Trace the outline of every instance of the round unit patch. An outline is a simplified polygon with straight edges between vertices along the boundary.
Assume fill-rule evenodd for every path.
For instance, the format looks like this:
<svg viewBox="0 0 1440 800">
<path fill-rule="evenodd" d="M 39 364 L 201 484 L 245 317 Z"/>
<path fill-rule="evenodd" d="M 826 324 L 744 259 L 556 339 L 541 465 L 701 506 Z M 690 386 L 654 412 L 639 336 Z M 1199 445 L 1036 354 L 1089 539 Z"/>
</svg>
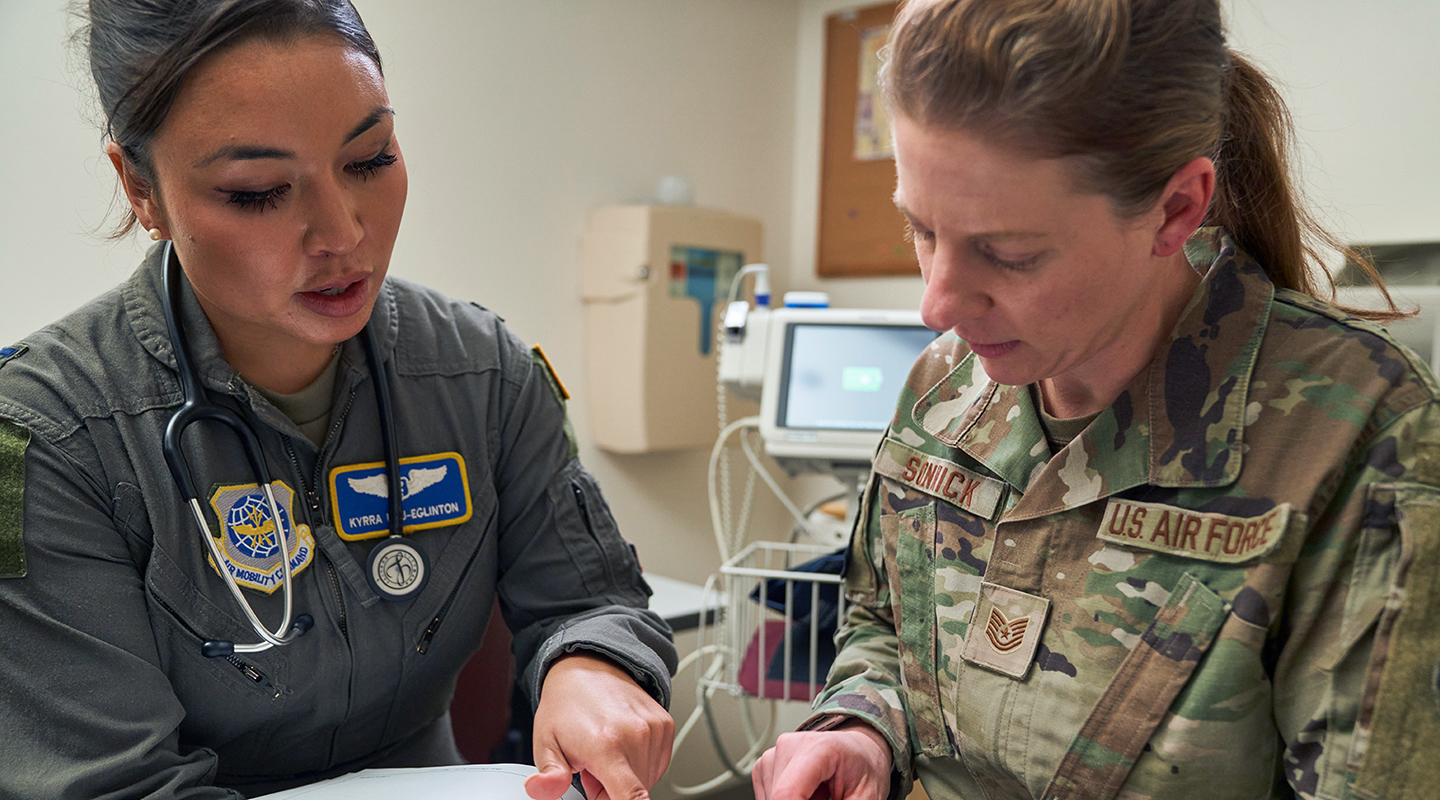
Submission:
<svg viewBox="0 0 1440 800">
<path fill-rule="evenodd" d="M 426 560 L 416 545 L 398 537 L 390 537 L 372 549 L 368 562 L 366 575 L 374 591 L 385 599 L 394 600 L 407 599 L 420 591 L 428 577 Z"/>
</svg>

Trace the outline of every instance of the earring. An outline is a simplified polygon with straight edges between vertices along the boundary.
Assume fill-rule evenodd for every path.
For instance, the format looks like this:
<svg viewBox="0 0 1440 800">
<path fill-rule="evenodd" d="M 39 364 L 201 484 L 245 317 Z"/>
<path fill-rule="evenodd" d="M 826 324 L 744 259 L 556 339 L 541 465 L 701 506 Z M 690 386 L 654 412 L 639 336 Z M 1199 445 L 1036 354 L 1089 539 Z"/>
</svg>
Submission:
<svg viewBox="0 0 1440 800">
<path fill-rule="evenodd" d="M 158 242 L 164 238 L 162 232 L 157 228 L 148 229 L 148 235 L 150 240 Z"/>
</svg>

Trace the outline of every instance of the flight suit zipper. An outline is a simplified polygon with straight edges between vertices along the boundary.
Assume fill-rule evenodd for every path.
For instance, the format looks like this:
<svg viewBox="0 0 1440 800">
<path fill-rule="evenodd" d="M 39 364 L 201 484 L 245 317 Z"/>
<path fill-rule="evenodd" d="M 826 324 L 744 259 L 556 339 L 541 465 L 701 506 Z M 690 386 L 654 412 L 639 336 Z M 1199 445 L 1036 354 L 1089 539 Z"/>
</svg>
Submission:
<svg viewBox="0 0 1440 800">
<path fill-rule="evenodd" d="M 290 437 L 286 435 L 282 437 L 297 479 L 300 483 L 306 499 L 307 513 L 307 521 L 314 527 L 317 518 L 323 520 L 324 516 L 318 490 L 323 480 L 324 454 L 325 448 L 330 442 L 347 416 L 355 397 L 353 387 L 348 394 L 346 402 L 340 413 L 332 418 L 330 426 L 316 459 L 314 473 L 310 481 L 306 482 Z"/>
<path fill-rule="evenodd" d="M 311 481 L 306 481 L 290 436 L 283 436 L 285 447 L 297 480 L 306 499 L 306 520 L 313 528 L 318 520 L 323 521 L 324 516 L 318 488 L 323 477 L 323 446 L 321 454 L 317 455 L 314 473 Z M 346 605 L 337 572 L 331 558 L 321 550 L 321 554 L 324 559 L 329 580 L 337 605 L 337 625 L 347 646 L 350 645 Z M 342 423 L 353 403 L 355 392 L 351 390 L 341 411 L 332 421 L 324 441 L 327 445 Z"/>
<path fill-rule="evenodd" d="M 607 579 L 613 586 L 616 582 L 616 577 L 602 543 L 596 533 L 589 513 L 588 502 L 582 487 L 576 483 L 572 483 L 571 487 L 577 503 L 582 521 L 587 532 L 601 554 L 601 561 Z"/>
<path fill-rule="evenodd" d="M 224 660 L 236 668 L 245 677 L 257 685 L 264 687 L 272 687 L 272 684 L 264 673 L 255 666 L 235 655 L 224 656 Z M 196 630 L 165 601 L 159 597 L 151 594 L 155 601 L 173 617 L 184 629 L 198 640 L 204 641 L 208 638 L 203 636 Z M 278 688 L 274 696 L 278 697 L 280 693 Z"/>
<path fill-rule="evenodd" d="M 337 625 L 347 646 L 350 642 L 348 632 L 348 623 L 346 611 L 346 606 L 337 572 L 333 563 L 329 556 L 322 551 L 321 555 L 324 559 L 328 576 L 337 602 Z"/>
<path fill-rule="evenodd" d="M 486 537 L 494 520 L 495 509 L 491 509 L 491 514 L 480 534 L 480 539 L 459 576 L 454 586 L 434 618 L 429 623 L 416 645 L 416 651 L 422 655 L 426 654 L 432 640 L 445 618 L 459 591 L 465 584 L 466 578 L 483 546 Z"/>
<path fill-rule="evenodd" d="M 258 685 L 270 687 L 270 682 L 263 672 L 251 664 L 234 655 L 226 656 L 225 660 L 237 668 L 242 675 Z"/>
</svg>

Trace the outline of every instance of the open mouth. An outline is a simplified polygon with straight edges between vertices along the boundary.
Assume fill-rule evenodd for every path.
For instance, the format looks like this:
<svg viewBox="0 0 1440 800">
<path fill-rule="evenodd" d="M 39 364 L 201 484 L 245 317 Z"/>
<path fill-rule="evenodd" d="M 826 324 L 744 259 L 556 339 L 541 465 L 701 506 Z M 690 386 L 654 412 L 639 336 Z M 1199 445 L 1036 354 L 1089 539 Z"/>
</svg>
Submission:
<svg viewBox="0 0 1440 800">
<path fill-rule="evenodd" d="M 326 316 L 346 316 L 360 310 L 366 303 L 368 280 L 363 277 L 348 283 L 302 292 L 298 295 L 303 303 L 311 310 Z"/>
</svg>

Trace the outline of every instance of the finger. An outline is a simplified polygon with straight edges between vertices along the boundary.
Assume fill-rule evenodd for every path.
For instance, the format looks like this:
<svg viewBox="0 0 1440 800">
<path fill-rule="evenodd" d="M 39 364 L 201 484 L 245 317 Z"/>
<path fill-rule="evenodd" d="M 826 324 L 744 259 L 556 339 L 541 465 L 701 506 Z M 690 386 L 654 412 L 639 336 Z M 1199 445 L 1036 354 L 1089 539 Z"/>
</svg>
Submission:
<svg viewBox="0 0 1440 800">
<path fill-rule="evenodd" d="M 525 791 L 534 800 L 558 800 L 570 786 L 572 779 L 572 770 L 561 754 L 550 746 L 541 745 L 535 754 L 535 761 L 538 771 L 525 779 Z"/>
<path fill-rule="evenodd" d="M 661 722 L 659 734 L 652 735 L 649 740 L 650 749 L 646 787 L 650 788 L 657 785 L 671 763 L 673 750 L 674 722 L 668 715 Z"/>
<path fill-rule="evenodd" d="M 540 772 L 530 775 L 525 779 L 524 786 L 527 795 L 535 800 L 558 800 L 571 785 L 571 776 L 559 769 L 552 769 L 544 772 Z"/>
<path fill-rule="evenodd" d="M 599 783 L 610 800 L 648 800 L 649 796 L 648 789 L 624 759 L 597 765 L 587 772 Z M 582 782 L 586 773 L 582 771 Z"/>
<path fill-rule="evenodd" d="M 587 800 L 609 800 L 600 782 L 587 770 L 581 770 L 580 775 L 583 790 Z"/>
<path fill-rule="evenodd" d="M 755 764 L 751 771 L 752 787 L 756 800 L 768 800 L 767 778 L 775 752 L 773 748 L 766 751 Z"/>
<path fill-rule="evenodd" d="M 835 774 L 835 764 L 807 753 L 798 753 L 785 764 L 783 769 L 777 769 L 775 774 L 770 777 L 770 797 L 774 800 L 808 800 L 815 796 L 817 792 Z M 828 798 L 828 790 L 824 796 Z"/>
</svg>

